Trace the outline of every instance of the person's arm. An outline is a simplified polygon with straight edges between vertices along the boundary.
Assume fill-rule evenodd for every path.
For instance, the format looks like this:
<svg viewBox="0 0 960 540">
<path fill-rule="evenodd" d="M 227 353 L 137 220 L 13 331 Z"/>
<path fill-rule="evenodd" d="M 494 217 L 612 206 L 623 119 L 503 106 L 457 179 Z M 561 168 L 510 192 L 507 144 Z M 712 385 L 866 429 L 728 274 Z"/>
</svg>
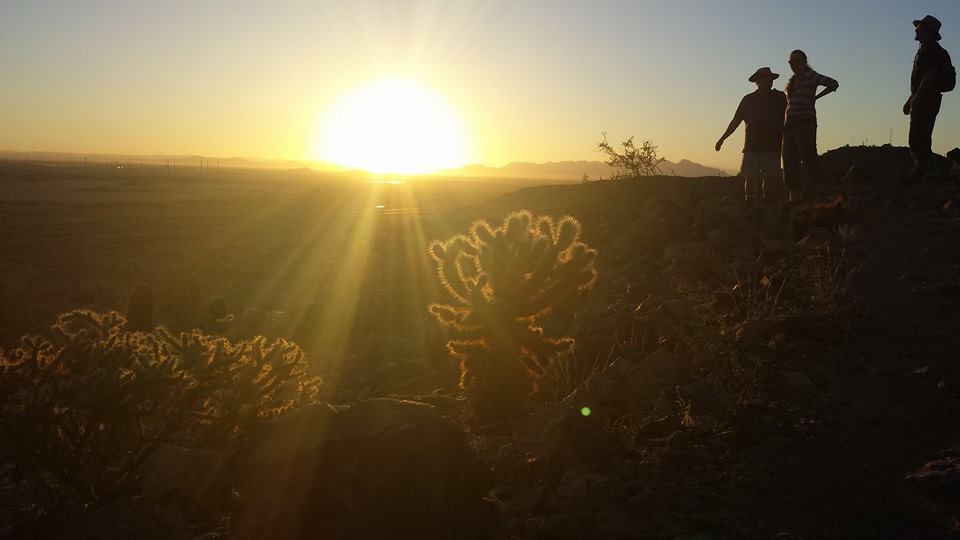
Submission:
<svg viewBox="0 0 960 540">
<path fill-rule="evenodd" d="M 742 100 L 733 118 L 730 122 L 726 130 L 717 142 L 714 149 L 719 152 L 721 149 L 723 142 L 732 134 L 736 131 L 743 119 L 742 115 L 743 101 Z"/>
<path fill-rule="evenodd" d="M 817 85 L 826 87 L 822 91 L 817 94 L 814 99 L 817 100 L 824 96 L 837 90 L 840 84 L 835 80 L 829 77 L 819 74 L 818 73 Z"/>
<path fill-rule="evenodd" d="M 922 103 L 928 100 L 935 91 L 935 83 L 936 71 L 931 56 L 931 52 L 926 51 L 922 47 L 915 60 L 915 65 L 924 65 L 929 66 L 922 72 L 921 81 L 916 90 L 912 92 L 903 108 L 904 114 L 908 115 L 912 113 L 918 103 Z"/>
<path fill-rule="evenodd" d="M 932 99 L 936 92 L 936 86 L 935 82 L 936 76 L 936 70 L 930 66 L 924 73 L 917 91 L 913 94 L 908 102 L 912 111 L 918 103 L 924 103 Z"/>
</svg>

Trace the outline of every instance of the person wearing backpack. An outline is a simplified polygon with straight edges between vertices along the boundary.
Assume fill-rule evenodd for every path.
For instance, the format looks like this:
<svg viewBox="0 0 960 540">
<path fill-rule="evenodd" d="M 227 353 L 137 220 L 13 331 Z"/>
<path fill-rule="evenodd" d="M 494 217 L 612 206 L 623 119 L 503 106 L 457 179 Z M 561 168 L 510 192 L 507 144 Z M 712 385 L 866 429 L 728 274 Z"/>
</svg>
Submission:
<svg viewBox="0 0 960 540">
<path fill-rule="evenodd" d="M 914 161 L 914 167 L 907 179 L 908 184 L 919 181 L 928 170 L 933 156 L 932 145 L 932 134 L 937 115 L 941 107 L 942 93 L 953 90 L 956 80 L 956 73 L 948 53 L 939 43 L 941 22 L 931 15 L 927 15 L 922 19 L 913 21 L 915 29 L 915 40 L 920 43 L 919 48 L 914 60 L 911 78 L 911 94 L 903 108 L 904 115 L 910 115 L 909 144 Z"/>
</svg>

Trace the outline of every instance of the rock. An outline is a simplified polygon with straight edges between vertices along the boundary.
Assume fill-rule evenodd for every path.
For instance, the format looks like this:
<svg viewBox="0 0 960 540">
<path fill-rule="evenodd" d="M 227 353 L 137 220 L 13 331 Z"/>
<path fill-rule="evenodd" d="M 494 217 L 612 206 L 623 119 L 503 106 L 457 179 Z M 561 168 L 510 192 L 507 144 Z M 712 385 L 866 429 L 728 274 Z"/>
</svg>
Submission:
<svg viewBox="0 0 960 540">
<path fill-rule="evenodd" d="M 960 456 L 954 455 L 948 455 L 942 458 L 925 463 L 921 468 L 906 475 L 905 479 L 916 487 L 918 491 L 925 495 L 942 499 L 960 500 Z"/>
<path fill-rule="evenodd" d="M 213 450 L 197 449 L 189 449 L 165 444 L 152 453 L 145 462 L 139 482 L 144 499 L 148 502 L 173 504 L 190 519 L 201 518 L 213 511 L 220 509 L 229 498 L 231 486 L 225 459 L 221 453 Z"/>
<path fill-rule="evenodd" d="M 633 363 L 623 358 L 618 358 L 608 365 L 605 372 L 612 376 L 622 380 L 626 379 L 629 375 L 636 367 Z"/>
<path fill-rule="evenodd" d="M 558 514 L 546 516 L 537 516 L 529 519 L 525 524 L 526 536 L 533 539 L 552 540 L 552 539 L 563 540 L 579 540 L 588 536 L 588 532 L 580 521 L 568 514 Z"/>
<path fill-rule="evenodd" d="M 693 436 L 687 431 L 677 430 L 666 439 L 666 448 L 669 450 L 678 450 L 683 451 L 690 450 L 693 446 Z"/>
<path fill-rule="evenodd" d="M 771 337 L 778 333 L 782 333 L 786 338 L 816 341 L 828 341 L 834 337 L 838 329 L 827 324 L 822 317 L 815 313 L 798 313 L 794 314 L 762 319 L 755 319 L 744 322 L 736 332 L 737 342 L 747 346 L 766 345 Z"/>
<path fill-rule="evenodd" d="M 641 439 L 650 439 L 663 437 L 674 431 L 678 423 L 675 417 L 668 415 L 658 419 L 652 419 L 645 422 L 636 430 L 636 436 Z"/>
<path fill-rule="evenodd" d="M 845 183 L 850 182 L 873 182 L 874 180 L 868 172 L 858 165 L 852 165 L 840 181 Z"/>
<path fill-rule="evenodd" d="M 579 465 L 607 462 L 624 453 L 623 441 L 605 428 L 605 421 L 594 414 L 587 416 L 580 415 L 580 408 L 590 403 L 583 403 L 577 395 L 573 394 L 563 401 L 570 408 L 549 438 L 543 457 L 544 467 L 549 475 L 560 475 Z"/>
<path fill-rule="evenodd" d="M 791 388 L 801 389 L 812 388 L 813 386 L 813 380 L 805 373 L 800 371 L 786 370 L 780 370 L 780 376 L 781 380 L 784 385 Z"/>
<path fill-rule="evenodd" d="M 953 150 L 949 151 L 946 155 L 950 162 L 951 178 L 956 181 L 956 180 L 960 180 L 960 148 L 954 148 Z"/>
<path fill-rule="evenodd" d="M 586 392 L 592 396 L 591 402 L 603 405 L 615 405 L 622 402 L 626 399 L 624 382 L 620 379 L 611 375 L 606 375 L 602 374 L 588 382 L 586 386 Z"/>
<path fill-rule="evenodd" d="M 630 514 L 619 514 L 604 520 L 597 524 L 593 537 L 599 539 L 624 540 L 649 538 L 649 524 Z"/>
<path fill-rule="evenodd" d="M 661 454 L 661 458 L 663 462 L 670 465 L 685 466 L 702 464 L 706 458 L 704 454 L 695 450 L 681 450 L 666 448 Z"/>
<path fill-rule="evenodd" d="M 16 539 L 75 540 L 186 540 L 195 538 L 196 534 L 191 532 L 184 521 L 175 513 L 166 512 L 157 506 L 135 497 L 127 497 L 114 500 L 86 512 L 75 511 L 38 517 L 36 521 L 22 525 L 3 538 Z"/>
<path fill-rule="evenodd" d="M 532 441 L 541 442 L 548 436 L 557 430 L 567 414 L 571 413 L 571 405 L 565 401 L 548 403 L 538 408 L 528 415 L 514 420 L 512 434 L 520 442 L 527 442 Z"/>
<path fill-rule="evenodd" d="M 784 240 L 767 239 L 762 242 L 763 253 L 766 255 L 784 255 L 793 250 L 795 244 Z"/>
<path fill-rule="evenodd" d="M 720 253 L 728 253 L 736 243 L 736 235 L 730 228 L 719 228 L 707 234 L 708 243 L 711 249 Z"/>
<path fill-rule="evenodd" d="M 781 316 L 776 319 L 777 330 L 784 333 L 788 337 L 794 339 L 804 339 L 814 341 L 828 341 L 834 338 L 839 332 L 839 328 L 835 325 L 831 325 L 820 315 L 816 313 L 796 313 L 796 314 Z"/>
<path fill-rule="evenodd" d="M 694 307 L 682 299 L 674 299 L 663 302 L 659 307 L 658 312 L 675 321 L 687 325 L 697 324 L 703 321 Z"/>
<path fill-rule="evenodd" d="M 637 369 L 631 373 L 624 390 L 630 399 L 645 401 L 649 401 L 658 397 L 663 390 L 672 388 L 684 382 L 688 375 L 686 368 L 676 358 L 669 348 L 664 347 L 649 355 L 639 363 Z"/>
<path fill-rule="evenodd" d="M 838 244 L 839 240 L 837 233 L 824 227 L 815 227 L 805 234 L 797 244 L 798 246 L 805 247 L 818 247 L 827 244 L 832 246 Z"/>
<path fill-rule="evenodd" d="M 692 532 L 678 536 L 673 540 L 717 540 L 719 537 L 713 533 L 705 532 Z"/>
<path fill-rule="evenodd" d="M 733 295 L 725 288 L 714 292 L 713 296 L 714 298 L 713 305 L 713 309 L 719 312 L 727 312 L 733 309 L 736 305 L 736 300 Z"/>
<path fill-rule="evenodd" d="M 587 499 L 593 493 L 601 489 L 603 485 L 609 482 L 609 477 L 599 474 L 588 472 L 585 466 L 571 471 L 562 478 L 561 485 L 556 489 L 556 494 L 558 498 L 567 502 L 577 503 Z"/>
<path fill-rule="evenodd" d="M 464 431 L 426 404 L 387 399 L 373 399 L 340 409 L 320 404 L 293 411 L 249 434 L 235 461 L 240 501 L 234 514 L 234 538 L 239 540 L 276 538 L 295 539 L 315 538 L 319 530 L 330 538 L 491 538 L 498 535 L 498 515 L 493 505 L 482 498 L 492 486 L 491 474 L 469 448 Z"/>
<path fill-rule="evenodd" d="M 777 328 L 776 321 L 769 319 L 751 319 L 741 324 L 736 333 L 736 341 L 741 344 L 750 346 L 761 345 L 765 345 L 771 336 L 773 335 Z"/>
<path fill-rule="evenodd" d="M 732 395 L 720 385 L 710 379 L 698 378 L 678 388 L 678 396 L 685 402 L 686 412 L 690 417 L 688 421 L 695 420 L 709 426 L 711 414 L 724 413 L 733 409 L 736 401 Z"/>
</svg>

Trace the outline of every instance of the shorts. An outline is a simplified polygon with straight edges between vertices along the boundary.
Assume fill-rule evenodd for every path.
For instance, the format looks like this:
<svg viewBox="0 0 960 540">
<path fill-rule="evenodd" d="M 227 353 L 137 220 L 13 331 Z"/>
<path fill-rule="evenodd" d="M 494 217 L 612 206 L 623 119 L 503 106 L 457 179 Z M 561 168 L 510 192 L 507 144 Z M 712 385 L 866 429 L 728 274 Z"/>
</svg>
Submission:
<svg viewBox="0 0 960 540">
<path fill-rule="evenodd" d="M 779 178 L 781 174 L 781 153 L 777 151 L 769 152 L 744 152 L 740 170 L 740 176 L 746 178 L 766 178 L 768 179 Z"/>
</svg>

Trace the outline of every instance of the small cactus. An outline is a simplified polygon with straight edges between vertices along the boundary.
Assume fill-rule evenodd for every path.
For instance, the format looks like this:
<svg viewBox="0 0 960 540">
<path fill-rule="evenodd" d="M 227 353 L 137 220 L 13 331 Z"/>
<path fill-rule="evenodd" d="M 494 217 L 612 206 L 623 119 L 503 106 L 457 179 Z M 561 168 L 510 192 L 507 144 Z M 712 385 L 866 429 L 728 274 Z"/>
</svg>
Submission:
<svg viewBox="0 0 960 540">
<path fill-rule="evenodd" d="M 546 216 L 534 218 L 528 210 L 510 214 L 496 230 L 483 220 L 473 223 L 469 235 L 457 235 L 445 241 L 431 243 L 430 252 L 437 265 L 440 280 L 452 299 L 449 304 L 430 304 L 429 311 L 440 322 L 453 330 L 455 338 L 447 343 L 450 353 L 460 359 L 461 371 L 460 385 L 470 405 L 470 415 L 481 421 L 493 421 L 522 413 L 527 397 L 535 388 L 537 380 L 549 362 L 574 346 L 571 337 L 547 337 L 537 320 L 569 297 L 590 289 L 596 278 L 595 261 L 597 252 L 579 240 L 581 223 L 569 216 L 556 220 Z"/>
</svg>

